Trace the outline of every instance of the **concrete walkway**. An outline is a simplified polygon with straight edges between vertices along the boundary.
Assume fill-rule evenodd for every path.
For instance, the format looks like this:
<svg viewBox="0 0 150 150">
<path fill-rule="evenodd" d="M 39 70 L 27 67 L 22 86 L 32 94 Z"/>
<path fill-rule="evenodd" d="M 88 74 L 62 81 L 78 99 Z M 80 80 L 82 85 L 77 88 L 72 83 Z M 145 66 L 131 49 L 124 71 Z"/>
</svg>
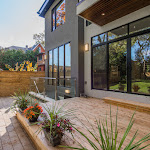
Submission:
<svg viewBox="0 0 150 150">
<path fill-rule="evenodd" d="M 10 105 L 11 104 L 13 100 L 10 98 L 0 98 L 0 150 L 35 150 L 35 147 L 34 149 L 33 144 L 26 134 L 16 118 L 15 114 L 9 109 Z"/>
</svg>

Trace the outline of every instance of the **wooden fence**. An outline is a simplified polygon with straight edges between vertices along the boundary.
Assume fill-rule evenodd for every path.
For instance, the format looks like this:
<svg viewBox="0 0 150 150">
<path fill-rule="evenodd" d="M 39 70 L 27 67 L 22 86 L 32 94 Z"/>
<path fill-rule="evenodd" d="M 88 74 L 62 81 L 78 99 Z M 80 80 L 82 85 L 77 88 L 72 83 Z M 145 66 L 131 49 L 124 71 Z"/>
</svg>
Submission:
<svg viewBox="0 0 150 150">
<path fill-rule="evenodd" d="M 45 72 L 16 72 L 4 71 L 0 71 L 0 97 L 5 97 L 10 96 L 14 94 L 14 92 L 18 92 L 19 90 L 23 92 L 28 91 L 30 88 L 30 78 L 33 77 L 45 77 Z"/>
</svg>

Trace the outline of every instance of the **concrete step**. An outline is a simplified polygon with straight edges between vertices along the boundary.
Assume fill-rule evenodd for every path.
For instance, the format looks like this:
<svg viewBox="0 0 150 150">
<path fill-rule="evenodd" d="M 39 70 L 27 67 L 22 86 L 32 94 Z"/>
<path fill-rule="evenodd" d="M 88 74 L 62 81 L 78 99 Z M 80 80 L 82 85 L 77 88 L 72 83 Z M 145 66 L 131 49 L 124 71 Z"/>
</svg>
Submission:
<svg viewBox="0 0 150 150">
<path fill-rule="evenodd" d="M 106 103 L 114 105 L 118 105 L 118 106 L 134 110 L 141 112 L 144 112 L 150 114 L 150 104 L 147 104 L 133 101 L 121 99 L 109 97 L 104 97 L 103 99 Z"/>
</svg>

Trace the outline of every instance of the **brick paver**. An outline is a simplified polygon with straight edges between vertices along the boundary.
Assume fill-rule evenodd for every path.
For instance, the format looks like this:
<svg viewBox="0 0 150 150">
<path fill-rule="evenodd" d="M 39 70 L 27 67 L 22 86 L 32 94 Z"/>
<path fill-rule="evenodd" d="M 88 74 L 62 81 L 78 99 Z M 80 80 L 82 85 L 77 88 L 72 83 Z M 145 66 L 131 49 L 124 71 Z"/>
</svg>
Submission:
<svg viewBox="0 0 150 150">
<path fill-rule="evenodd" d="M 24 131 L 17 119 L 15 115 L 16 114 L 11 111 L 13 110 L 10 110 L 10 104 L 11 104 L 13 100 L 10 98 L 0 98 L 0 150 L 35 150 L 35 147 L 34 149 L 33 144 Z"/>
</svg>

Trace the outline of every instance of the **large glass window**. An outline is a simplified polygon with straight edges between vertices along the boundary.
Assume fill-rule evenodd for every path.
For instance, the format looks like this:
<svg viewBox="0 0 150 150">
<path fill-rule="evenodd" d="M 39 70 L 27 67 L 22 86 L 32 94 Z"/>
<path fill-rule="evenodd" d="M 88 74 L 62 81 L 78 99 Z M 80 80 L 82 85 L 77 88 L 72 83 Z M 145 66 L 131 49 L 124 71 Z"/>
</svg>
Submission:
<svg viewBox="0 0 150 150">
<path fill-rule="evenodd" d="M 65 77 L 67 78 L 71 78 L 71 50 L 70 43 L 69 43 L 65 45 Z M 71 82 L 69 79 L 64 82 L 66 82 L 66 86 L 70 86 L 70 82 Z"/>
<path fill-rule="evenodd" d="M 62 0 L 52 11 L 52 31 L 53 31 L 59 26 L 65 23 L 65 0 Z"/>
<path fill-rule="evenodd" d="M 92 44 L 95 45 L 102 43 L 107 41 L 107 33 L 103 33 L 105 34 L 101 34 L 92 38 Z"/>
<path fill-rule="evenodd" d="M 127 46 L 127 40 L 124 40 L 120 41 L 109 44 L 109 89 L 112 90 L 127 91 L 126 78 L 126 62 Z"/>
<path fill-rule="evenodd" d="M 125 26 L 123 26 L 119 28 L 112 30 L 108 32 L 108 40 L 112 40 L 123 36 L 127 35 L 128 31 L 127 26 L 126 24 Z"/>
<path fill-rule="evenodd" d="M 54 49 L 54 50 L 53 54 L 54 52 L 53 63 L 53 77 L 56 78 L 58 77 L 58 48 Z"/>
<path fill-rule="evenodd" d="M 132 45 L 131 49 L 131 53 L 132 71 L 132 92 L 138 93 L 149 94 L 150 94 L 150 33 L 148 34 L 146 34 L 134 37 L 131 40 Z"/>
<path fill-rule="evenodd" d="M 145 18 L 141 19 L 107 32 L 99 35 L 92 38 L 92 88 L 97 89 L 111 90 L 116 91 L 142 94 L 146 95 L 150 95 L 150 16 Z"/>
<path fill-rule="evenodd" d="M 63 45 L 59 47 L 49 51 L 49 77 L 54 78 L 59 78 L 58 82 L 60 83 L 57 83 L 61 86 L 68 86 L 70 85 L 71 71 L 71 48 L 70 43 Z M 64 78 L 69 78 L 68 80 L 64 80 Z M 49 83 L 52 84 L 52 83 L 53 82 Z"/>
<path fill-rule="evenodd" d="M 53 57 L 52 59 L 53 54 L 52 56 L 52 51 L 53 50 L 49 51 L 49 77 L 52 78 L 52 74 L 53 72 L 52 67 L 53 69 L 52 65 L 53 61 L 52 63 Z M 50 80 L 49 83 L 52 84 L 52 80 Z"/>
<path fill-rule="evenodd" d="M 107 72 L 106 67 L 107 67 L 106 64 L 107 61 L 106 56 L 107 56 L 106 49 L 106 45 L 101 45 L 103 46 L 100 46 L 93 48 L 93 88 L 100 89 L 107 89 L 107 74 L 106 70 Z"/>
<path fill-rule="evenodd" d="M 141 31 L 148 29 L 150 29 L 150 17 L 146 17 L 148 18 L 145 18 L 141 20 L 134 22 L 129 25 L 129 30 L 130 34 Z"/>
<path fill-rule="evenodd" d="M 60 47 L 59 48 L 59 76 L 60 80 L 59 81 L 59 85 L 64 85 L 64 80 L 60 78 L 64 78 L 64 45 Z"/>
</svg>

